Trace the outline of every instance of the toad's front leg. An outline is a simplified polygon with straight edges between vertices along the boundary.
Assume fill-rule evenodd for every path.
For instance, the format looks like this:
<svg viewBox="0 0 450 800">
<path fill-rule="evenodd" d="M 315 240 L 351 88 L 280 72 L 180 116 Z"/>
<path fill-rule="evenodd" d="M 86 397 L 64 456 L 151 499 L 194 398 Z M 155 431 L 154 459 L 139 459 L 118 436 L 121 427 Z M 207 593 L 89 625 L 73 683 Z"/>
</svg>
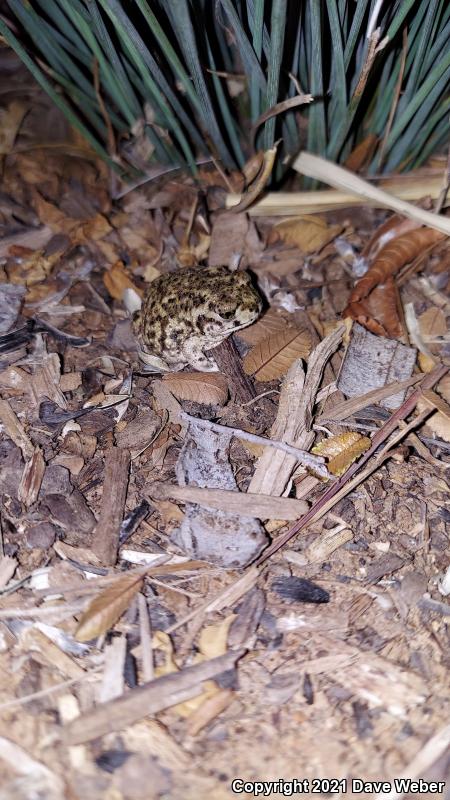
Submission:
<svg viewBox="0 0 450 800">
<path fill-rule="evenodd" d="M 201 349 L 195 340 L 187 340 L 184 345 L 182 354 L 187 363 L 195 369 L 204 372 L 217 372 L 219 371 L 216 363 L 213 358 L 206 355 Z"/>
</svg>

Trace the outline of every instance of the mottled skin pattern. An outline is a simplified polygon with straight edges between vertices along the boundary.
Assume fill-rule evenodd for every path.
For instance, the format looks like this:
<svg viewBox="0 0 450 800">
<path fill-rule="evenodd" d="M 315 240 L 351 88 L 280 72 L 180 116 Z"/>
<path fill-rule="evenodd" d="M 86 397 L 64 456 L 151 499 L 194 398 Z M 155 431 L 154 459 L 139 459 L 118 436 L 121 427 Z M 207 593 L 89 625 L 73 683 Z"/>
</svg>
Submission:
<svg viewBox="0 0 450 800">
<path fill-rule="evenodd" d="M 218 371 L 213 359 L 203 352 L 216 346 L 234 332 L 254 322 L 260 314 L 262 306 L 261 298 L 253 286 L 249 274 L 243 271 L 231 272 L 225 267 L 213 267 L 205 269 L 199 267 L 178 270 L 161 276 L 150 284 L 145 295 L 141 309 L 133 318 L 133 330 L 139 344 L 142 360 L 159 370 L 177 371 L 188 365 L 200 371 Z"/>
</svg>

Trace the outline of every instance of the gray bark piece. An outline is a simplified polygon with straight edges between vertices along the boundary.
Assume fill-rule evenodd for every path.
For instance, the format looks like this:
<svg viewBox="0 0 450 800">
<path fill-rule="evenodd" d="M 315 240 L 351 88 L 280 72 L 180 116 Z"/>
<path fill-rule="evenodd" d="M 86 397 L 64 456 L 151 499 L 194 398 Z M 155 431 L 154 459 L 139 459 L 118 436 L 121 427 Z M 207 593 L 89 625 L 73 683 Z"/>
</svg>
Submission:
<svg viewBox="0 0 450 800">
<path fill-rule="evenodd" d="M 399 381 L 410 377 L 416 360 L 416 350 L 397 341 L 374 335 L 356 322 L 352 330 L 352 338 L 345 357 L 339 379 L 337 388 L 348 397 L 358 397 L 374 389 L 380 388 L 395 381 Z M 399 407 L 404 400 L 405 392 L 400 392 L 385 399 L 381 403 L 385 408 L 393 410 Z"/>
<path fill-rule="evenodd" d="M 95 517 L 87 504 L 83 494 L 78 489 L 74 489 L 74 491 L 67 497 L 57 494 L 49 494 L 43 499 L 42 504 L 47 507 L 51 517 L 65 532 L 70 533 L 88 534 L 91 533 L 96 523 Z"/>
<path fill-rule="evenodd" d="M 8 331 L 15 323 L 26 291 L 25 287 L 16 284 L 0 283 L 0 334 Z"/>
<path fill-rule="evenodd" d="M 255 559 L 269 542 L 261 524 L 256 519 L 241 517 L 237 515 L 193 504 L 185 504 L 185 515 L 180 527 L 173 535 L 173 540 L 186 554 L 193 558 L 203 560 L 225 567 L 243 567 Z M 237 486 L 228 459 L 230 436 L 203 429 L 191 423 L 177 465 L 176 472 L 179 485 L 184 486 L 189 484 L 206 488 L 218 488 L 237 491 Z"/>
</svg>

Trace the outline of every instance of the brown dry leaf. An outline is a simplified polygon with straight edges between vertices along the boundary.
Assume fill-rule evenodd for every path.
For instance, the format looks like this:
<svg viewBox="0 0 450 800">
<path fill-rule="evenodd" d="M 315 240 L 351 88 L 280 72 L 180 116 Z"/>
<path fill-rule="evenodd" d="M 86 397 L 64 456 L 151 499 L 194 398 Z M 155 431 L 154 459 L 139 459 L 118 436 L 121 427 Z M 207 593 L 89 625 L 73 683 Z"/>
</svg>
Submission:
<svg viewBox="0 0 450 800">
<path fill-rule="evenodd" d="M 216 624 L 205 626 L 200 633 L 198 645 L 200 652 L 195 661 L 201 661 L 205 659 L 210 659 L 226 653 L 227 649 L 227 642 L 229 629 L 236 616 L 232 613 Z"/>
<path fill-rule="evenodd" d="M 54 233 L 62 233 L 70 236 L 73 244 L 82 244 L 100 240 L 113 230 L 112 229 L 106 217 L 99 213 L 89 219 L 80 220 L 72 218 L 68 216 L 56 206 L 43 198 L 37 190 L 33 190 L 33 196 L 34 206 L 41 222 L 49 226 Z"/>
<path fill-rule="evenodd" d="M 245 178 L 246 184 L 250 185 L 256 178 L 262 168 L 264 159 L 264 153 L 262 150 L 258 150 L 253 156 L 252 155 L 244 165 L 242 169 L 242 172 Z"/>
<path fill-rule="evenodd" d="M 271 335 L 284 331 L 289 327 L 294 328 L 293 324 L 281 313 L 276 309 L 270 308 L 263 316 L 259 318 L 257 322 L 238 332 L 236 335 L 243 339 L 248 345 L 254 346 Z"/>
<path fill-rule="evenodd" d="M 323 440 L 311 449 L 312 453 L 330 458 L 327 466 L 331 474 L 338 476 L 342 475 L 355 460 L 371 446 L 371 439 L 353 431 L 349 431 Z"/>
<path fill-rule="evenodd" d="M 301 215 L 278 223 L 273 227 L 269 238 L 269 243 L 273 243 L 277 238 L 288 244 L 297 246 L 302 253 L 307 254 L 318 252 L 327 244 L 335 238 L 342 230 L 342 225 L 333 225 L 329 226 L 324 218 L 316 215 Z"/>
<path fill-rule="evenodd" d="M 11 283 L 29 286 L 42 282 L 48 277 L 54 265 L 61 258 L 61 253 L 57 252 L 50 256 L 44 256 L 44 250 L 37 250 L 22 259 L 17 263 L 9 265 L 7 269 L 8 276 Z"/>
<path fill-rule="evenodd" d="M 162 631 L 157 630 L 152 637 L 152 645 L 154 649 L 162 651 L 164 659 L 155 669 L 155 676 L 158 677 L 165 675 L 171 674 L 179 670 L 178 666 L 175 661 L 173 645 L 169 635 Z"/>
<path fill-rule="evenodd" d="M 247 209 L 259 196 L 265 187 L 271 176 L 275 161 L 279 142 L 276 142 L 273 147 L 265 151 L 263 155 L 263 163 L 261 168 L 257 174 L 251 185 L 241 197 L 238 203 L 229 209 L 231 213 L 239 213 Z"/>
<path fill-rule="evenodd" d="M 441 413 L 450 421 L 450 406 L 445 399 L 435 392 L 431 390 L 422 390 L 422 396 L 426 403 L 431 407 L 436 409 Z"/>
<path fill-rule="evenodd" d="M 306 358 L 309 354 L 311 347 L 311 335 L 306 329 L 291 328 L 269 336 L 258 344 L 248 353 L 243 362 L 243 366 L 246 373 L 252 375 L 259 381 L 270 381 L 283 376 L 294 361 L 300 358 Z"/>
<path fill-rule="evenodd" d="M 110 586 L 94 598 L 80 618 L 76 633 L 76 641 L 86 642 L 96 638 L 107 631 L 113 626 L 128 607 L 132 599 L 142 587 L 143 579 L 143 573 L 133 573 L 122 576 Z"/>
<path fill-rule="evenodd" d="M 90 240 L 96 241 L 101 239 L 111 232 L 112 228 L 105 216 L 104 216 L 98 212 L 93 218 L 81 223 L 75 233 L 75 239 L 74 243 L 81 244 Z"/>
<path fill-rule="evenodd" d="M 393 278 L 389 278 L 384 285 L 378 286 L 371 292 L 369 296 L 360 302 L 351 304 L 350 308 L 353 318 L 373 333 L 390 338 L 401 338 L 403 331 L 398 311 L 396 287 Z"/>
<path fill-rule="evenodd" d="M 372 262 L 379 252 L 393 239 L 401 236 L 412 230 L 420 228 L 420 224 L 414 220 L 406 218 L 398 214 L 394 214 L 378 227 L 361 252 L 361 256 L 371 262 Z"/>
<path fill-rule="evenodd" d="M 160 631 L 156 631 L 152 639 L 153 649 L 162 651 L 165 660 L 155 668 L 155 676 L 159 677 L 179 671 L 179 668 L 175 660 L 173 646 L 171 639 L 165 632 Z M 206 699 L 214 696 L 218 690 L 217 684 L 214 681 L 210 680 L 199 685 L 199 694 L 187 700 L 172 707 L 182 717 L 188 717 L 200 707 Z M 198 654 L 195 660 L 198 663 L 206 659 L 202 654 Z"/>
<path fill-rule="evenodd" d="M 426 429 L 432 432 L 434 436 L 447 442 L 450 442 L 450 421 L 447 416 L 439 411 L 437 411 L 426 419 Z M 429 405 L 420 400 L 417 406 L 418 411 L 420 411 L 430 407 Z"/>
<path fill-rule="evenodd" d="M 70 235 L 73 230 L 80 225 L 80 221 L 67 217 L 65 213 L 52 203 L 44 199 L 37 190 L 33 190 L 33 199 L 35 210 L 39 218 L 40 222 L 50 227 L 54 233 L 63 233 Z"/>
<path fill-rule="evenodd" d="M 18 489 L 18 499 L 28 508 L 36 501 L 40 490 L 45 470 L 45 462 L 40 448 L 36 447 L 32 457 L 25 465 L 20 483 Z"/>
<path fill-rule="evenodd" d="M 7 155 L 11 152 L 18 132 L 25 115 L 30 107 L 29 105 L 18 100 L 14 100 L 5 108 L 0 108 L 0 156 Z"/>
<path fill-rule="evenodd" d="M 179 506 L 169 500 L 160 500 L 154 502 L 156 509 L 161 516 L 163 524 L 169 527 L 181 523 L 184 517 L 184 512 Z"/>
<path fill-rule="evenodd" d="M 195 266 L 205 258 L 209 249 L 211 240 L 211 236 L 205 233 L 200 233 L 198 236 L 198 242 L 194 245 L 185 245 L 187 246 L 180 245 L 177 254 L 178 262 L 184 267 L 191 267 Z"/>
<path fill-rule="evenodd" d="M 224 405 L 228 396 L 228 384 L 225 375 L 218 373 L 204 373 L 193 372 L 189 373 L 180 373 L 163 375 L 162 379 L 174 396 L 179 400 L 186 400 L 203 404 Z"/>
<path fill-rule="evenodd" d="M 117 300 L 122 300 L 124 291 L 125 289 L 130 288 L 136 292 L 142 297 L 144 292 L 136 286 L 127 273 L 124 264 L 120 261 L 118 261 L 103 273 L 103 280 L 106 288 L 111 296 L 112 297 Z"/>
<path fill-rule="evenodd" d="M 244 213 L 231 215 L 227 213 L 217 216 L 212 225 L 211 240 L 208 261 L 209 266 L 220 266 L 230 264 L 235 254 L 244 252 L 246 239 L 249 229 L 249 219 L 247 214 L 243 212 Z"/>
<path fill-rule="evenodd" d="M 421 336 L 425 342 L 429 342 L 437 337 L 445 335 L 447 332 L 447 326 L 445 314 L 442 309 L 435 306 L 432 306 L 418 317 Z"/>
<path fill-rule="evenodd" d="M 355 147 L 345 161 L 345 167 L 354 172 L 364 169 L 369 163 L 375 151 L 378 142 L 378 138 L 375 134 L 370 133 Z"/>
<path fill-rule="evenodd" d="M 377 286 L 386 282 L 388 278 L 394 275 L 406 264 L 411 262 L 432 244 L 445 238 L 444 234 L 434 229 L 423 227 L 416 230 L 411 231 L 404 235 L 398 237 L 383 247 L 375 261 L 367 272 L 356 284 L 351 294 L 348 308 L 350 309 L 352 304 L 363 299 Z M 350 317 L 353 314 L 346 312 Z"/>
</svg>

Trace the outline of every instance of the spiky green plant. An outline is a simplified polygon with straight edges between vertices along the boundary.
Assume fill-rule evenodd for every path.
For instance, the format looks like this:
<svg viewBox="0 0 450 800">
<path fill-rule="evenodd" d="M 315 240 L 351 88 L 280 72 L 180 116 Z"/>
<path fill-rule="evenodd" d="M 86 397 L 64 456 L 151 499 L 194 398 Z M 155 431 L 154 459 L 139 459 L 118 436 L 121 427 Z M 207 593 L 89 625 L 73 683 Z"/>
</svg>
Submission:
<svg viewBox="0 0 450 800">
<path fill-rule="evenodd" d="M 226 167 L 241 166 L 257 147 L 267 149 L 280 137 L 279 171 L 301 147 L 343 163 L 357 144 L 370 135 L 373 145 L 369 172 L 390 171 L 418 166 L 448 139 L 450 56 L 450 4 L 443 0 L 205 0 L 7 0 L 11 16 L 0 18 L 0 32 L 38 81 L 102 157 L 112 159 L 111 147 L 108 152 L 108 126 L 112 126 L 119 145 L 140 123 L 151 143 L 154 161 L 196 169 L 196 161 L 204 155 L 220 159 Z M 252 131 L 260 116 L 280 102 L 296 96 L 299 87 L 315 97 L 312 103 L 280 112 Z M 237 95 L 231 89 L 237 85 L 242 89 Z"/>
</svg>

